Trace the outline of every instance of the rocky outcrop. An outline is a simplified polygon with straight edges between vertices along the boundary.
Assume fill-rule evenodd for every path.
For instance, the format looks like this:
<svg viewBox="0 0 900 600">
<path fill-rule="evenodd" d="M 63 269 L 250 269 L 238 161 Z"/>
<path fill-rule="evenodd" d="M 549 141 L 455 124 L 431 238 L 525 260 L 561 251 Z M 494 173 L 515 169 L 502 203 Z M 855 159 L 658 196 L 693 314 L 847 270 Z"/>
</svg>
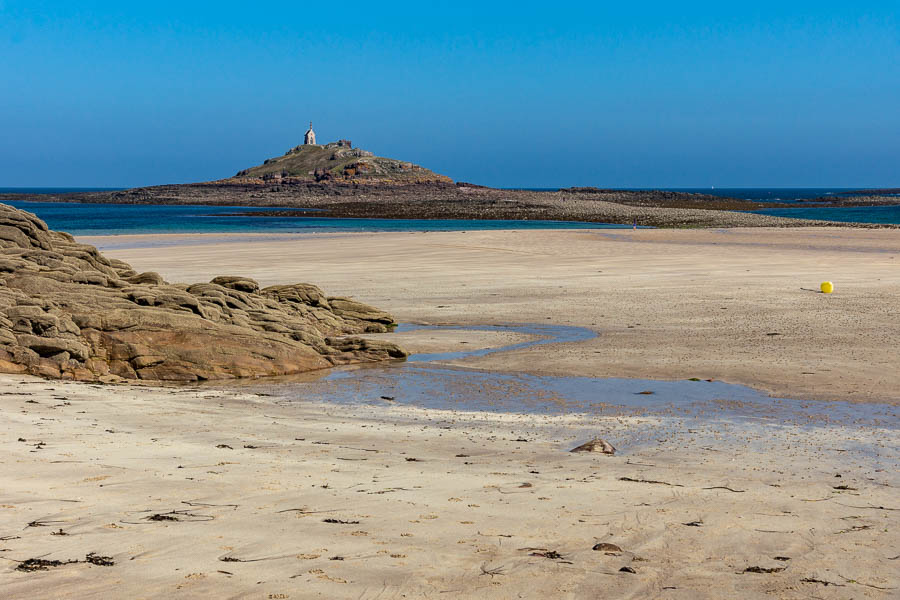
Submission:
<svg viewBox="0 0 900 600">
<path fill-rule="evenodd" d="M 349 363 L 405 358 L 406 354 L 394 344 L 348 336 L 365 332 L 387 332 L 394 322 L 390 314 L 347 298 L 328 298 L 319 287 L 308 284 L 279 285 L 260 289 L 257 282 L 246 277 L 222 276 L 198 284 L 168 284 L 157 272 L 137 273 L 126 263 L 104 257 L 93 247 L 80 244 L 66 233 L 52 231 L 36 216 L 0 203 L 0 372 L 33 374 L 47 377 L 99 381 L 126 379 L 188 381 L 290 374 Z"/>
<path fill-rule="evenodd" d="M 275 182 L 294 185 L 304 183 L 340 183 L 360 186 L 395 186 L 436 183 L 452 185 L 451 179 L 410 162 L 375 156 L 372 152 L 353 147 L 349 139 L 323 145 L 307 144 L 294 147 L 281 156 L 267 159 L 260 165 L 242 170 L 226 181 L 235 184 L 265 184 Z"/>
<path fill-rule="evenodd" d="M 570 450 L 571 453 L 593 452 L 611 455 L 615 454 L 616 450 L 610 443 L 600 438 L 595 438 Z"/>
</svg>

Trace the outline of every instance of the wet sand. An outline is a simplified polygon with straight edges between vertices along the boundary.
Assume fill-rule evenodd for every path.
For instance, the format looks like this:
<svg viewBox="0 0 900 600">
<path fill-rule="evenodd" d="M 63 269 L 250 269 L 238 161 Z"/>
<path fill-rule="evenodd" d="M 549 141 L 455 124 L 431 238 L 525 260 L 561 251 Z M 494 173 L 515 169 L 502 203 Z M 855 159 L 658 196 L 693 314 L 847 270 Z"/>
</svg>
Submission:
<svg viewBox="0 0 900 600">
<path fill-rule="evenodd" d="M 1 376 L 0 557 L 7 563 L 0 584 L 2 598 L 586 598 L 893 598 L 900 592 L 900 520 L 897 422 L 830 415 L 828 402 L 810 401 L 803 419 L 786 419 L 776 409 L 734 420 L 741 401 L 709 402 L 697 419 L 669 411 L 561 411 L 557 414 L 452 410 L 408 405 L 357 387 L 358 403 L 319 403 L 296 386 L 286 395 L 277 386 L 180 388 L 93 385 Z M 786 231 L 504 232 L 352 235 L 161 247 L 123 248 L 124 236 L 88 242 L 121 244 L 109 254 L 174 281 L 202 280 L 211 272 L 252 276 L 264 284 L 306 280 L 385 308 L 406 322 L 480 324 L 523 322 L 584 326 L 600 335 L 577 343 L 535 346 L 451 362 L 468 369 L 562 375 L 712 378 L 749 384 L 784 396 L 898 404 L 896 356 L 900 242 L 888 231 L 825 230 Z M 438 352 L 513 344 L 534 339 L 517 333 L 426 329 L 395 334 L 413 352 Z M 616 456 L 573 454 L 567 450 L 597 435 L 621 448 Z M 36 571 L 15 570 L 28 558 L 74 562 Z M 827 277 L 838 286 L 832 297 L 805 291 Z M 110 557 L 111 567 L 85 562 L 87 555 Z M 502 398 L 502 388 L 482 392 Z"/>
<path fill-rule="evenodd" d="M 601 334 L 591 341 L 552 348 L 542 347 L 477 359 L 478 368 L 564 375 L 684 379 L 689 377 L 710 378 L 753 386 L 782 397 L 897 403 L 900 399 L 900 369 L 896 369 L 900 333 L 900 238 L 892 230 L 800 229 L 530 231 L 342 234 L 299 237 L 260 236 L 258 242 L 227 243 L 228 236 L 208 236 L 202 245 L 126 248 L 129 244 L 147 246 L 162 237 L 170 245 L 180 236 L 119 236 L 78 238 L 134 265 L 136 269 L 158 271 L 170 281 L 203 281 L 211 272 L 251 276 L 266 285 L 291 281 L 315 282 L 336 295 L 349 295 L 387 310 L 405 322 L 477 324 L 544 323 L 589 327 Z M 819 283 L 833 280 L 837 291 L 831 295 L 818 294 Z M 417 341 L 406 336 L 403 343 L 418 352 Z"/>
<path fill-rule="evenodd" d="M 896 431 L 838 423 L 813 428 L 767 423 L 736 426 L 717 419 L 717 410 L 695 429 L 662 417 L 500 414 L 424 409 L 384 401 L 355 406 L 289 401 L 242 391 L 97 386 L 4 376 L 0 380 L 2 411 L 0 533 L 4 570 L 0 590 L 3 598 L 589 598 L 892 598 L 900 585 L 896 554 L 900 539 Z M 566 451 L 596 434 L 614 442 L 633 440 L 615 456 L 573 454 Z M 71 563 L 29 572 L 15 570 L 22 560 L 37 558 Z M 101 566 L 83 562 L 88 555 L 106 557 L 115 564 Z M 616 545 L 593 551 L 598 542 Z M 857 448 L 876 448 L 877 457 Z"/>
</svg>

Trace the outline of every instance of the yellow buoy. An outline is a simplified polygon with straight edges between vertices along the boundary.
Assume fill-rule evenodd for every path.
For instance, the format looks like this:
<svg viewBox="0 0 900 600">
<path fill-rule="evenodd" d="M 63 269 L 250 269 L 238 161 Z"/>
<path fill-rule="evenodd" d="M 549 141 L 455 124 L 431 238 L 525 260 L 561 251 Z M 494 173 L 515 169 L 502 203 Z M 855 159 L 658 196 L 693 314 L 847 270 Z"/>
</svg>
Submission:
<svg viewBox="0 0 900 600">
<path fill-rule="evenodd" d="M 834 287 L 833 283 L 829 281 L 826 281 L 821 284 L 821 291 L 826 294 L 830 294 L 834 291 Z"/>
</svg>

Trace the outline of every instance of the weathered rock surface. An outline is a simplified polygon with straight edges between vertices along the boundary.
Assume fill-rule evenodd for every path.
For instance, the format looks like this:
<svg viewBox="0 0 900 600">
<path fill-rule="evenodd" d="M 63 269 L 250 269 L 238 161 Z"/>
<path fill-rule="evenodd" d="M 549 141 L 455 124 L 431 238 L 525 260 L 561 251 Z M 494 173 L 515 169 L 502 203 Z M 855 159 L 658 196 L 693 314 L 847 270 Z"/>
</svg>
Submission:
<svg viewBox="0 0 900 600">
<path fill-rule="evenodd" d="M 594 452 L 611 455 L 616 453 L 616 449 L 610 443 L 600 438 L 595 438 L 578 446 L 570 450 L 570 452 Z"/>
<path fill-rule="evenodd" d="M 345 337 L 354 334 L 388 331 L 394 321 L 389 314 L 348 298 L 328 298 L 318 287 L 308 284 L 281 285 L 260 289 L 258 283 L 246 277 L 220 276 L 205 284 L 168 284 L 158 273 L 136 273 L 128 264 L 102 256 L 94 247 L 79 244 L 67 233 L 50 231 L 44 222 L 31 214 L 0 203 L 0 372 L 25 373 L 49 377 L 85 380 L 136 379 L 186 381 L 290 374 L 348 363 L 404 358 L 407 354 L 392 343 Z"/>
<path fill-rule="evenodd" d="M 242 170 L 227 181 L 238 183 L 279 183 L 338 182 L 369 185 L 375 184 L 389 186 L 428 183 L 452 184 L 450 177 L 440 175 L 418 165 L 394 159 L 374 156 L 372 152 L 353 148 L 349 140 L 341 140 L 324 145 L 310 144 L 297 146 L 287 151 L 283 156 L 267 159 L 260 165 Z"/>
</svg>

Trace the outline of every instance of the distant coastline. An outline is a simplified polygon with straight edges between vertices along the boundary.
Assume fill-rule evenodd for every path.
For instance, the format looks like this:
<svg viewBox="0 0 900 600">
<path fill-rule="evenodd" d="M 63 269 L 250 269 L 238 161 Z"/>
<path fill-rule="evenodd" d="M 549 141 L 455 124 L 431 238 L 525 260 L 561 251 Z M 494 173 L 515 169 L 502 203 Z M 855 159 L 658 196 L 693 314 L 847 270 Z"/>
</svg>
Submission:
<svg viewBox="0 0 900 600">
<path fill-rule="evenodd" d="M 0 194 L 50 195 L 61 194 L 122 191 L 130 188 L 112 187 L 0 187 Z"/>
<path fill-rule="evenodd" d="M 819 187 L 727 187 L 715 188 L 693 187 L 654 187 L 620 187 L 603 188 L 619 192 L 672 192 L 690 194 L 703 194 L 728 199 L 762 202 L 788 203 L 802 201 L 817 201 L 844 197 L 878 195 L 883 196 L 897 196 L 900 203 L 900 188 L 857 188 Z M 31 195 L 60 195 L 90 193 L 118 192 L 141 188 L 90 186 L 52 186 L 50 187 L 0 187 L 0 194 Z M 505 186 L 493 188 L 489 186 L 477 186 L 486 189 L 515 192 L 559 192 L 570 188 L 565 186 L 545 187 L 529 187 Z"/>
<path fill-rule="evenodd" d="M 563 188 L 498 188 L 457 181 L 406 160 L 377 156 L 345 139 L 319 144 L 311 123 L 302 143 L 224 179 L 187 184 L 161 185 L 127 189 L 107 187 L 52 187 L 0 188 L 0 202 L 27 203 L 41 216 L 62 229 L 80 231 L 134 232 L 138 231 L 199 232 L 329 230 L 424 230 L 569 228 L 631 226 L 675 228 L 825 226 L 892 227 L 900 225 L 900 202 L 894 188 L 855 190 L 848 188 L 641 188 L 617 189 L 580 186 Z M 68 212 L 47 207 L 51 202 L 119 206 L 108 210 Z M 126 209 L 138 205 L 150 207 L 176 206 L 182 209 Z M 220 209 L 241 207 L 245 210 L 224 212 Z M 846 207 L 864 207 L 848 212 Z"/>
<path fill-rule="evenodd" d="M 882 195 L 853 196 L 845 189 L 785 189 L 677 191 L 673 190 L 620 190 L 578 187 L 554 191 L 510 190 L 447 182 L 412 183 L 283 181 L 222 182 L 157 186 L 122 190 L 71 191 L 67 188 L 0 194 L 0 202 L 79 203 L 170 206 L 243 207 L 247 209 L 317 210 L 317 217 L 340 219 L 406 219 L 436 221 L 445 220 L 531 222 L 567 222 L 671 228 L 840 226 L 867 227 L 896 227 L 900 222 L 900 198 Z M 847 217 L 846 207 L 875 207 L 879 210 L 860 210 Z M 295 213 L 279 215 L 288 218 L 303 216 Z"/>
</svg>

